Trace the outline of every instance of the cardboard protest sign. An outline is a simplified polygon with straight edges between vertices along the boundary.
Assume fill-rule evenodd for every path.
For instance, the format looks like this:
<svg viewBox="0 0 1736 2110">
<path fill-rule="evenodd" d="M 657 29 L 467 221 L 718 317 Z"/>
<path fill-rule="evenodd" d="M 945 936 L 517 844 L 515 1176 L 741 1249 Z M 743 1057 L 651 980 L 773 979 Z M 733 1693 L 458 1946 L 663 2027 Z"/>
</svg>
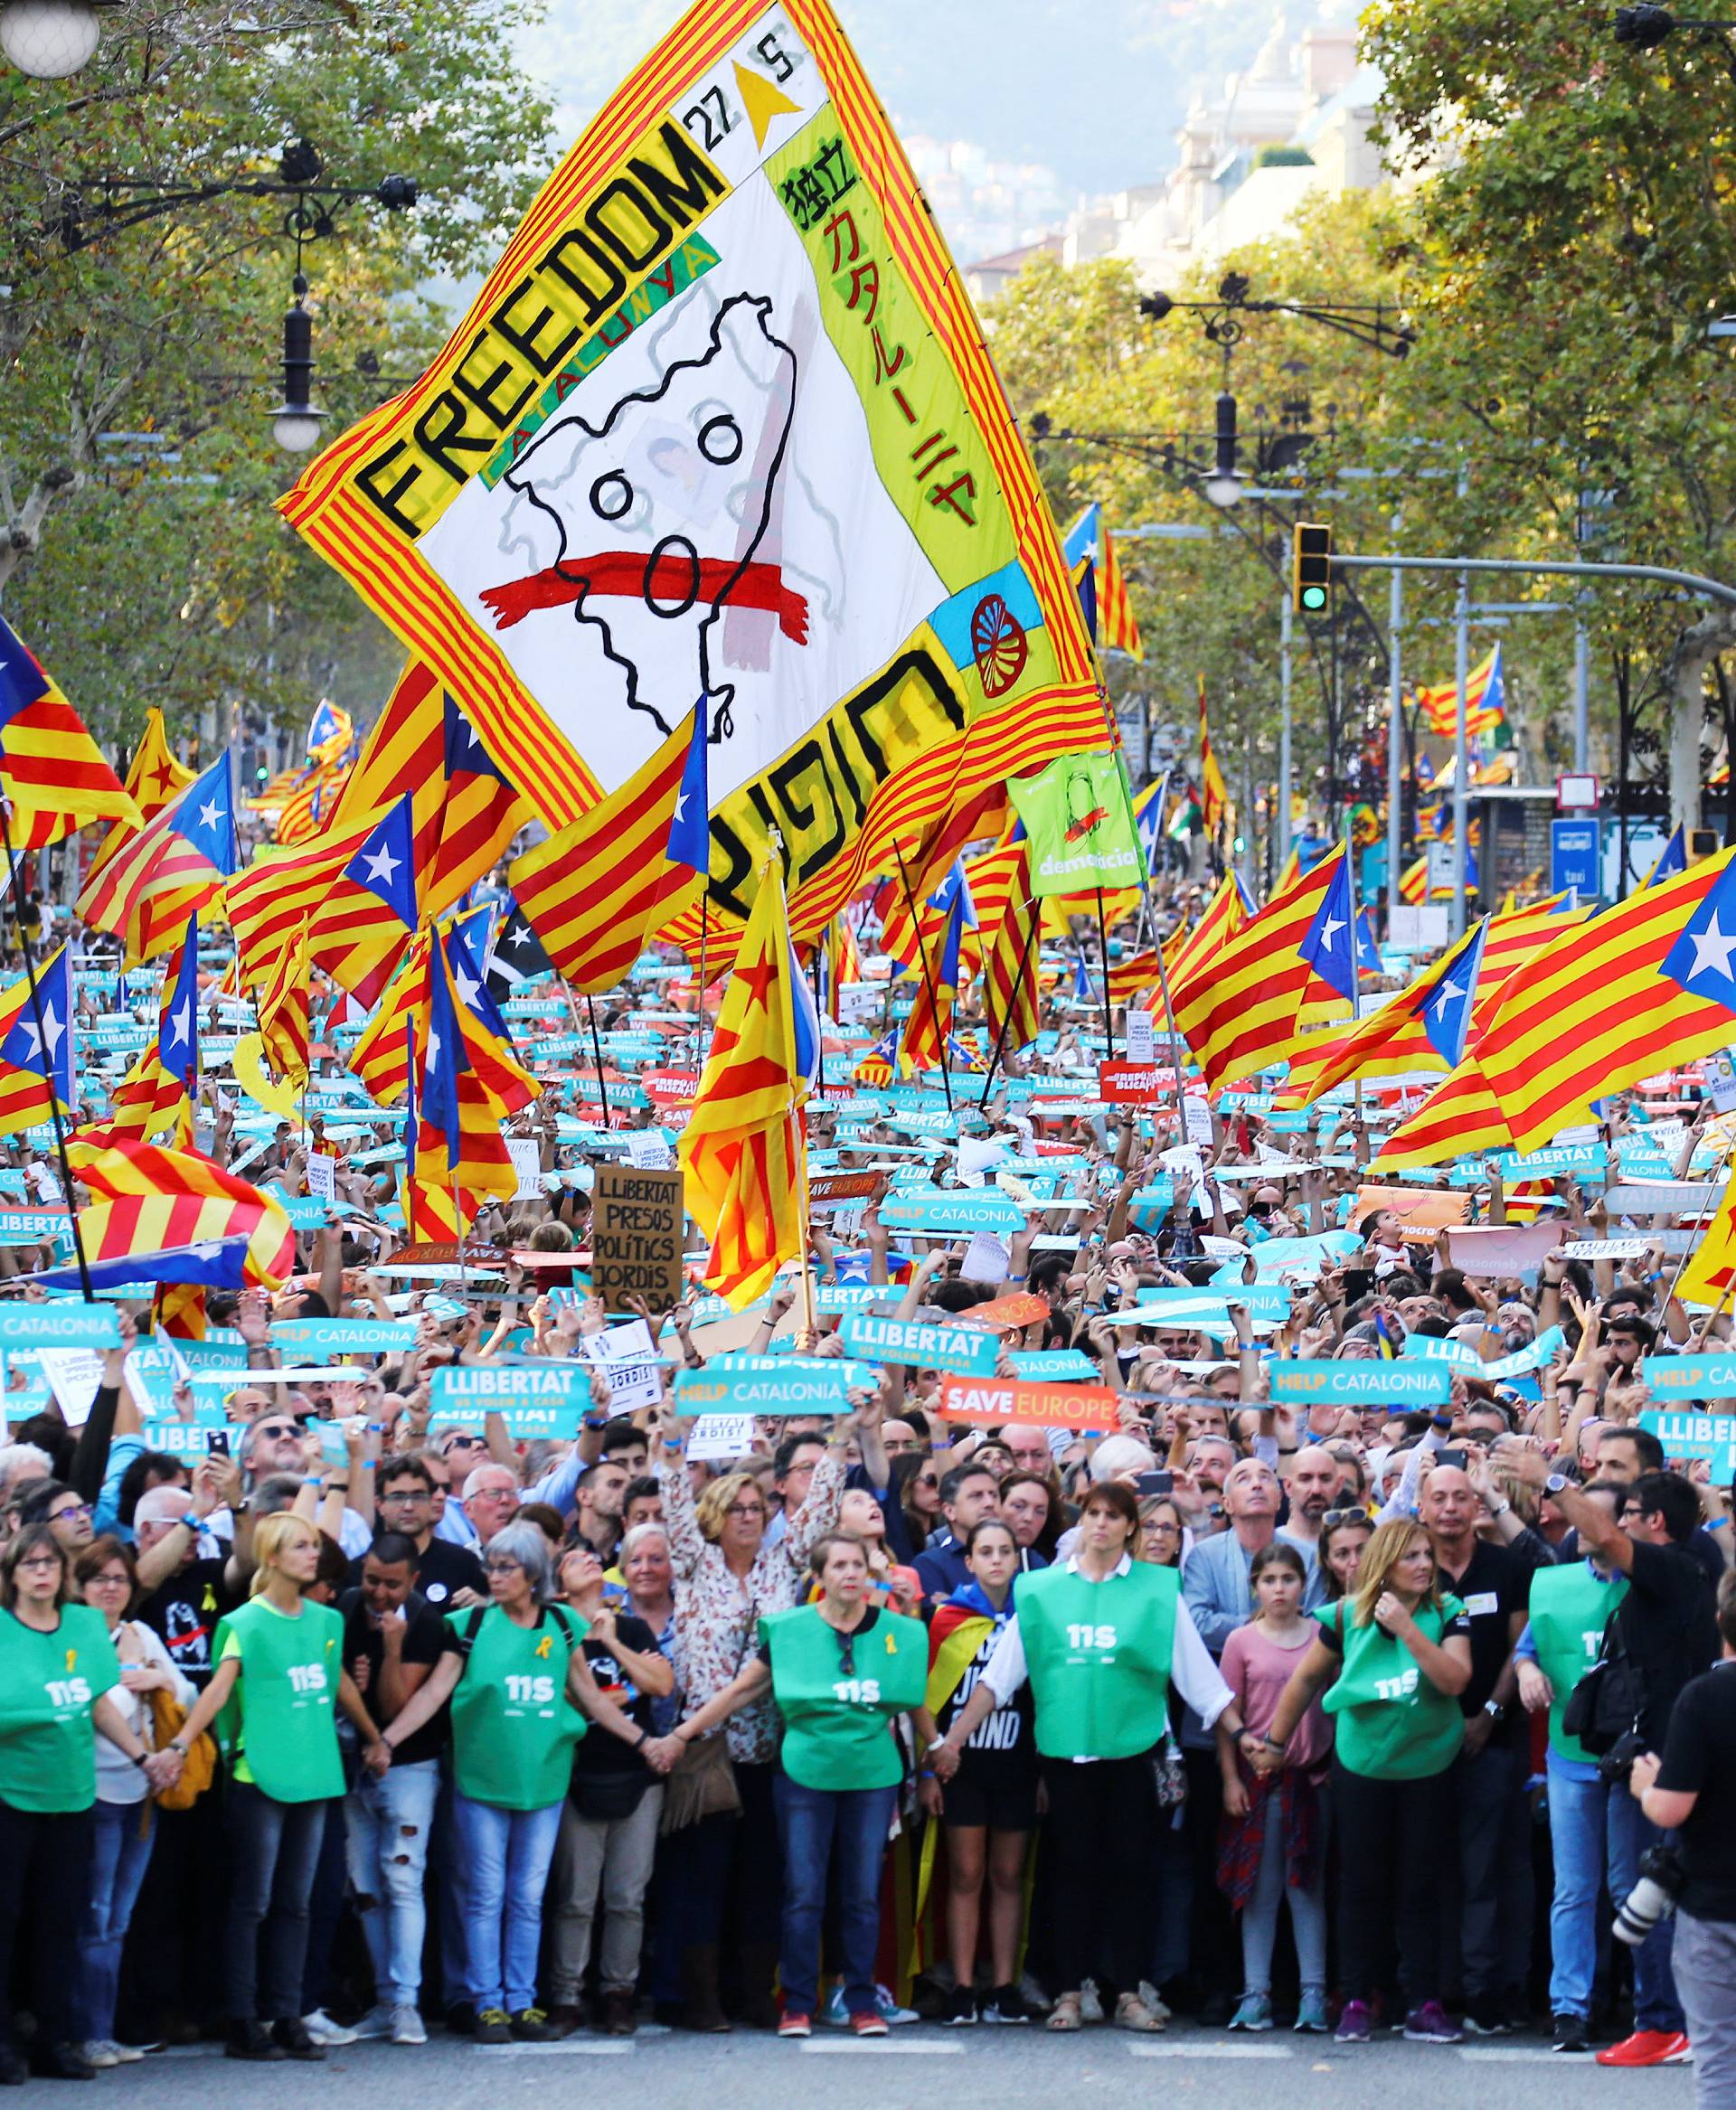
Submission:
<svg viewBox="0 0 1736 2110">
<path fill-rule="evenodd" d="M 593 1290 L 610 1310 L 625 1310 L 627 1296 L 641 1297 L 656 1308 L 665 1309 L 679 1302 L 683 1290 L 683 1176 L 680 1169 L 599 1164 L 594 1170 L 591 1270 Z"/>
</svg>

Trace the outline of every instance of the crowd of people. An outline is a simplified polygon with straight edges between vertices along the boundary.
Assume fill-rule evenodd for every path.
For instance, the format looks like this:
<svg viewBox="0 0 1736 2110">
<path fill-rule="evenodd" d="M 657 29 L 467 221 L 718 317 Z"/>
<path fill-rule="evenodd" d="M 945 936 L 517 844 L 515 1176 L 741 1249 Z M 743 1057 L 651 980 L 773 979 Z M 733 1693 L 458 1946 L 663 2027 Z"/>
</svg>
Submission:
<svg viewBox="0 0 1736 2110">
<path fill-rule="evenodd" d="M 854 1282 L 882 1316 L 961 1322 L 1001 1299 L 999 1357 L 1066 1350 L 1115 1400 L 1097 1428 L 948 1418 L 942 1371 L 884 1364 L 853 1384 L 844 1416 L 763 1417 L 728 1456 L 676 1409 L 675 1377 L 725 1349 L 841 1355 L 835 1298 L 809 1323 L 794 1274 L 722 1330 L 697 1299 L 643 1313 L 662 1359 L 661 1398 L 620 1413 L 599 1364 L 574 1436 L 518 1440 L 500 1415 L 443 1416 L 433 1380 L 451 1366 L 578 1362 L 612 1317 L 586 1288 L 590 1202 L 554 1085 L 524 1125 L 540 1140 L 549 1199 L 487 1212 L 461 1280 L 403 1292 L 382 1209 L 392 1182 L 352 1139 L 326 1224 L 302 1236 L 300 1273 L 277 1295 L 212 1293 L 207 1317 L 239 1361 L 203 1451 L 170 1441 L 128 1359 L 149 1307 L 128 1302 L 83 1418 L 39 1409 L 0 1451 L 0 2072 L 79 2077 L 207 2034 L 241 2060 L 314 2060 L 358 2038 L 421 2045 L 430 2022 L 488 2044 L 639 2028 L 885 2030 L 905 2021 L 1161 2032 L 1174 2013 L 1211 2027 L 1445 2044 L 1541 2028 L 1557 2050 L 1641 2067 L 1690 2056 L 1666 1910 L 1612 1941 L 1610 1919 L 1670 1853 L 1646 1805 L 1678 1700 L 1736 1633 L 1730 1491 L 1644 1427 L 1643 1357 L 1726 1339 L 1731 1323 L 1677 1304 L 1657 1248 L 1477 1274 L 1386 1207 L 1360 1208 L 1369 1135 L 1350 1114 L 1302 1138 L 1226 1103 L 1205 1145 L 1162 1113 L 1031 1102 L 1031 1082 L 1090 1064 L 1079 1020 L 1062 1017 L 987 1103 L 979 1144 L 1021 1177 L 1060 1163 L 1062 1210 L 1033 1199 L 1001 1256 L 889 1228 L 878 1204 L 814 1240 L 818 1288 Z M 912 1147 L 884 1117 L 851 1127 L 816 1101 L 809 1135 L 827 1166 L 961 1176 L 957 1135 Z M 409 1315 L 415 1341 L 309 1370 L 303 1322 Z M 1380 1370 L 1417 1368 L 1411 1336 L 1454 1352 L 1447 1403 L 1420 1409 L 1383 1398 Z M 1360 1398 L 1274 1399 L 1274 1370 L 1293 1356 L 1369 1366 Z M 1608 1230 L 1598 1191 L 1559 1181 L 1539 1208 L 1581 1239 Z M 253 1155 L 249 1176 L 300 1190 L 307 1151 L 287 1126 Z M 1648 1119 L 1637 1097 L 1604 1108 L 1610 1144 Z M 1193 1287 L 1222 1314 L 1143 1301 Z M 1507 1201 L 1488 1174 L 1475 1208 L 1499 1224 Z M 217 1107 L 211 1148 L 233 1154 L 232 1110 Z M 1167 1163 L 1168 1205 L 1142 1206 Z"/>
</svg>

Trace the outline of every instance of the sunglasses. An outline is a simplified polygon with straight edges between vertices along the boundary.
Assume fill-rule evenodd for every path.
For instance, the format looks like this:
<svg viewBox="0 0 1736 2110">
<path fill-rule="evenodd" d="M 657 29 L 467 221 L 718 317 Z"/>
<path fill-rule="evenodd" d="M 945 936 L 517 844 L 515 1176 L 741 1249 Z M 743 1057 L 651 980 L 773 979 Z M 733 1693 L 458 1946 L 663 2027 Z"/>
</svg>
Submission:
<svg viewBox="0 0 1736 2110">
<path fill-rule="evenodd" d="M 847 1633 L 837 1633 L 840 1654 L 840 1666 L 843 1676 L 851 1679 L 854 1676 L 854 1651 L 856 1634 L 854 1630 Z"/>
<path fill-rule="evenodd" d="M 263 1423 L 256 1425 L 255 1433 L 256 1437 L 277 1438 L 297 1437 L 300 1436 L 301 1430 L 296 1423 Z"/>
<path fill-rule="evenodd" d="M 1348 1507 L 1330 1510 L 1322 1516 L 1322 1529 L 1336 1527 L 1353 1523 L 1364 1523 L 1373 1528 L 1373 1521 L 1366 1511 L 1359 1508 Z"/>
</svg>

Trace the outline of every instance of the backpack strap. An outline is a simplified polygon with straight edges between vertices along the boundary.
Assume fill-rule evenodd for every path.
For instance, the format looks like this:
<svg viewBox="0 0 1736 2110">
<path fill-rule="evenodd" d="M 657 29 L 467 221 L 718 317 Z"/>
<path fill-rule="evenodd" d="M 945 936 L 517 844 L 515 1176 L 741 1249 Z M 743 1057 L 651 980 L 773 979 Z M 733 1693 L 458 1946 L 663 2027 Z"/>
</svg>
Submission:
<svg viewBox="0 0 1736 2110">
<path fill-rule="evenodd" d="M 458 1634 L 458 1651 L 462 1662 L 467 1662 L 475 1644 L 488 1607 L 485 1606 L 472 1608 L 469 1618 Z"/>
</svg>

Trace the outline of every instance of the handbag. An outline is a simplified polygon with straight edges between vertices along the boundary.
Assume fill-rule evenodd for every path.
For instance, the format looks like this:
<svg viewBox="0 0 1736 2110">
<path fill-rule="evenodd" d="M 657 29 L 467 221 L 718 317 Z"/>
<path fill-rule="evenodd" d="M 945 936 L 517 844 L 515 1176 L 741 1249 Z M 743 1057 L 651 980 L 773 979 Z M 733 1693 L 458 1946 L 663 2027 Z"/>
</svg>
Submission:
<svg viewBox="0 0 1736 2110">
<path fill-rule="evenodd" d="M 171 1811 L 188 1810 L 215 1777 L 217 1757 L 215 1743 L 209 1732 L 203 1732 L 190 1745 L 177 1780 L 172 1786 L 156 1791 L 155 1799 L 161 1809 Z M 149 1691 L 153 1746 L 160 1751 L 179 1734 L 187 1719 L 187 1712 L 169 1691 L 158 1687 Z"/>
<path fill-rule="evenodd" d="M 1184 1755 L 1172 1732 L 1166 1731 L 1162 1740 L 1150 1754 L 1150 1762 L 1157 1804 L 1161 1809 L 1175 1810 L 1186 1804 L 1188 1785 Z"/>
<path fill-rule="evenodd" d="M 668 1835 L 712 1815 L 740 1813 L 743 1807 L 729 1752 L 726 1732 L 720 1730 L 713 1735 L 686 1741 L 679 1760 L 665 1777 L 665 1794 L 659 1822 L 659 1835 Z"/>
</svg>

